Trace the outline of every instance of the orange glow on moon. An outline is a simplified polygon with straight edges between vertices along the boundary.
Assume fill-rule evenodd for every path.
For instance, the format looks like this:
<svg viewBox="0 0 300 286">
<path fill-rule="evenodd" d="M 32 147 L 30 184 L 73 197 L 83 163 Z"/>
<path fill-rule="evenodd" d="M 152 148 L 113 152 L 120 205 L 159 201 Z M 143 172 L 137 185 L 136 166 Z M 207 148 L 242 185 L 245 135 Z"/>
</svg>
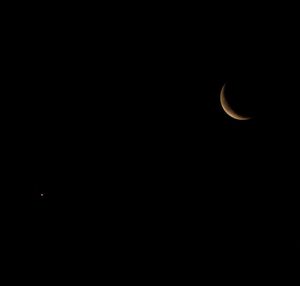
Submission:
<svg viewBox="0 0 300 286">
<path fill-rule="evenodd" d="M 249 120 L 252 118 L 250 117 L 243 116 L 234 111 L 229 104 L 225 96 L 225 84 L 224 84 L 221 90 L 220 99 L 221 105 L 226 114 L 230 116 L 232 118 L 238 120 Z"/>
</svg>

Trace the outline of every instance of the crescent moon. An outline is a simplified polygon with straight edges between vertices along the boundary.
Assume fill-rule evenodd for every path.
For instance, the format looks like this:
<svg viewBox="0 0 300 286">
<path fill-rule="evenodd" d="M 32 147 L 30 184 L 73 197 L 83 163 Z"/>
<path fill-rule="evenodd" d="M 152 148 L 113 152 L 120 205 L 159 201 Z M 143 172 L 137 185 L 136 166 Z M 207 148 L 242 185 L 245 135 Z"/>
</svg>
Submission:
<svg viewBox="0 0 300 286">
<path fill-rule="evenodd" d="M 249 117 L 243 116 L 239 114 L 235 111 L 232 108 L 229 104 L 225 96 L 225 83 L 221 89 L 220 98 L 221 105 L 226 114 L 230 116 L 232 118 L 238 120 L 249 120 L 253 117 Z"/>
</svg>

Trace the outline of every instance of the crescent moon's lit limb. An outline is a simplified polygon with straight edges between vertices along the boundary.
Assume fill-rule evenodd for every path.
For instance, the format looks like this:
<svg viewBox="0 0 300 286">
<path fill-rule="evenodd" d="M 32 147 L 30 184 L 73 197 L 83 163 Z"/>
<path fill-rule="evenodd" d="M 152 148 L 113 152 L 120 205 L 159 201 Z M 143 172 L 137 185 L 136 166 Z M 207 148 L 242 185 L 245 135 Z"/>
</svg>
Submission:
<svg viewBox="0 0 300 286">
<path fill-rule="evenodd" d="M 221 105 L 226 114 L 228 115 L 232 118 L 238 120 L 249 120 L 253 117 L 248 117 L 240 115 L 232 109 L 230 105 L 229 105 L 227 100 L 225 96 L 225 83 L 221 89 L 220 98 Z"/>
</svg>

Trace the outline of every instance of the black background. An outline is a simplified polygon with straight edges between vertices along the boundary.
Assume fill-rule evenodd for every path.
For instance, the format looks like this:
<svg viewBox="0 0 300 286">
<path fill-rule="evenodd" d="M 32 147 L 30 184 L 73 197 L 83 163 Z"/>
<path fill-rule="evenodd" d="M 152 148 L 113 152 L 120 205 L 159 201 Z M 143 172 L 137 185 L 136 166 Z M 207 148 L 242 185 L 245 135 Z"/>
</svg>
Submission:
<svg viewBox="0 0 300 286">
<path fill-rule="evenodd" d="M 119 7 L 90 9 L 75 13 L 70 7 L 58 9 L 55 14 L 40 12 L 19 22 L 6 22 L 8 38 L 3 56 L 7 65 L 3 78 L 2 120 L 3 162 L 3 202 L 11 201 L 17 219 L 29 213 L 25 220 L 39 230 L 34 243 L 42 245 L 56 242 L 70 248 L 67 238 L 82 237 L 75 232 L 81 228 L 89 242 L 96 236 L 109 242 L 116 253 L 136 248 L 159 256 L 174 257 L 219 257 L 222 265 L 228 258 L 276 264 L 280 257 L 297 257 L 299 250 L 296 246 L 299 225 L 297 164 L 298 160 L 298 119 L 297 80 L 294 71 L 298 58 L 292 31 L 293 23 L 286 22 L 287 27 L 280 26 L 277 15 L 261 10 L 239 7 L 239 12 L 229 11 L 218 5 L 214 8 L 174 6 L 161 7 Z M 219 99 L 220 90 L 226 82 L 230 96 L 243 96 L 243 100 L 237 99 L 236 107 L 255 115 L 251 121 L 234 121 L 221 110 Z M 107 250 L 107 244 L 101 244 L 103 252 Z"/>
</svg>

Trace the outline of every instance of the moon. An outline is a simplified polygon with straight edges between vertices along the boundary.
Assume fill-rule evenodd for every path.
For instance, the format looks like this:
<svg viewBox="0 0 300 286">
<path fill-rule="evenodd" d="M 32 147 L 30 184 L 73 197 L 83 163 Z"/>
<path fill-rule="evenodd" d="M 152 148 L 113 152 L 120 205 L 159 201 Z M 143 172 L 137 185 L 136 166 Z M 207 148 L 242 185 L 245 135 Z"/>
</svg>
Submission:
<svg viewBox="0 0 300 286">
<path fill-rule="evenodd" d="M 225 83 L 221 89 L 220 98 L 221 105 L 226 114 L 230 116 L 232 118 L 238 120 L 249 120 L 253 118 L 251 117 L 249 117 L 238 114 L 237 112 L 233 110 L 231 106 L 229 104 L 225 96 Z"/>
</svg>

